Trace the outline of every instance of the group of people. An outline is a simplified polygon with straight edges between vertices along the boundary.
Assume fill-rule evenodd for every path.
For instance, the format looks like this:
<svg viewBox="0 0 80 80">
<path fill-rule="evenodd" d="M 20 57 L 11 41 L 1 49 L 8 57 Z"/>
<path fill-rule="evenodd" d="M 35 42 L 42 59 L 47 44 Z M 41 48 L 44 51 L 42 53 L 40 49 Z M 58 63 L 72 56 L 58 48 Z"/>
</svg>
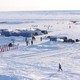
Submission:
<svg viewBox="0 0 80 80">
<path fill-rule="evenodd" d="M 28 40 L 27 36 L 25 39 L 26 45 L 26 46 L 33 45 L 34 41 L 36 41 L 36 38 L 33 36 L 31 40 Z M 40 37 L 40 41 L 42 41 L 42 37 Z"/>
<path fill-rule="evenodd" d="M 26 41 L 26 46 L 33 45 L 33 40 L 29 41 Z"/>
</svg>

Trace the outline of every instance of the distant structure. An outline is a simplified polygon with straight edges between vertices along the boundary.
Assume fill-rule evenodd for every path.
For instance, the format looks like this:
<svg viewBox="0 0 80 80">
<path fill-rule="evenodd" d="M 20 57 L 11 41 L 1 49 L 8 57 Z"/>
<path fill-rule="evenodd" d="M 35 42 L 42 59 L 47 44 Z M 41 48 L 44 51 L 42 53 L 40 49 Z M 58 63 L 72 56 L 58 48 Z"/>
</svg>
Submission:
<svg viewBox="0 0 80 80">
<path fill-rule="evenodd" d="M 40 35 L 46 34 L 49 33 L 45 30 L 41 30 L 37 28 L 36 28 L 32 30 L 23 30 L 15 29 L 14 31 L 10 31 L 7 29 L 0 29 L 0 34 L 7 37 L 12 36 L 17 36 L 30 37 Z"/>
<path fill-rule="evenodd" d="M 69 27 L 70 28 L 71 28 L 70 24 Z"/>
<path fill-rule="evenodd" d="M 73 40 L 74 39 L 69 39 L 65 36 L 49 36 L 48 39 L 49 37 L 50 41 L 61 42 L 72 43 L 76 42 L 80 42 L 80 40 L 79 39 L 75 39 Z"/>
<path fill-rule="evenodd" d="M 70 22 L 74 23 L 77 23 L 79 21 L 74 20 Z"/>
</svg>

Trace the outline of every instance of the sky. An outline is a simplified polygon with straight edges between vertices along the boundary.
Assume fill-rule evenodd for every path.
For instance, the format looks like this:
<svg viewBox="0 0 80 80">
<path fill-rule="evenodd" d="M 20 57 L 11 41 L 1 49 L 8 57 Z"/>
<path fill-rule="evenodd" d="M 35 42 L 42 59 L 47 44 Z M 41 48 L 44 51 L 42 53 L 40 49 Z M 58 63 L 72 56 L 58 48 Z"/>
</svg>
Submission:
<svg viewBox="0 0 80 80">
<path fill-rule="evenodd" d="M 80 0 L 0 0 L 0 11 L 33 11 L 36 10 L 34 11 L 47 10 L 80 10 Z"/>
</svg>

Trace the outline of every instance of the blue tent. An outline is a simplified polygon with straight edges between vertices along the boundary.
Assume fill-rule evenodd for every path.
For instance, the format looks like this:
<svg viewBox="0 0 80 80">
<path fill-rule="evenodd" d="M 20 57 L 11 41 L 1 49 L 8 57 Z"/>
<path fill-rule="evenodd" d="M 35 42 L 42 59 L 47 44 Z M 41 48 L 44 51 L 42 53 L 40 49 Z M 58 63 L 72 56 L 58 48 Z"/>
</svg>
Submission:
<svg viewBox="0 0 80 80">
<path fill-rule="evenodd" d="M 32 31 L 23 30 L 16 32 L 17 31 L 11 32 L 11 36 L 20 36 L 27 37 L 31 37 L 33 33 Z"/>
<path fill-rule="evenodd" d="M 18 35 L 25 37 L 31 37 L 32 35 L 32 33 L 30 32 L 20 32 L 20 34 Z"/>
<path fill-rule="evenodd" d="M 23 36 L 23 37 L 31 37 L 35 35 L 36 31 L 31 31 L 31 30 L 16 30 L 16 31 L 8 31 L 8 30 L 3 30 L 3 31 L 1 31 L 1 35 L 5 35 L 5 36 Z M 39 32 L 39 33 L 41 33 Z M 41 35 L 39 34 L 39 35 Z"/>
<path fill-rule="evenodd" d="M 15 32 L 11 32 L 11 36 L 19 36 L 19 33 Z"/>
</svg>

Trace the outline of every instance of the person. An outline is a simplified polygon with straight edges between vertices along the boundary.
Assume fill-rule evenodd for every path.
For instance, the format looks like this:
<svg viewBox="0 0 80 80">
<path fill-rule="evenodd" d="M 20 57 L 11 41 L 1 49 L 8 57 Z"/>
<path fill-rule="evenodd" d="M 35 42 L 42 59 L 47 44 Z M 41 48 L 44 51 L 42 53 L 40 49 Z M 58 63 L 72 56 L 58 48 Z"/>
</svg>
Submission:
<svg viewBox="0 0 80 80">
<path fill-rule="evenodd" d="M 26 46 L 30 45 L 29 44 L 28 40 L 27 42 L 26 40 Z"/>
<path fill-rule="evenodd" d="M 32 40 L 36 40 L 34 36 L 33 35 Z"/>
<path fill-rule="evenodd" d="M 9 42 L 8 47 L 12 47 L 13 46 L 11 42 L 10 44 Z"/>
<path fill-rule="evenodd" d="M 58 71 L 63 71 L 60 63 L 59 62 L 59 67 Z"/>
<path fill-rule="evenodd" d="M 33 44 L 33 40 L 31 40 L 31 46 Z"/>
<path fill-rule="evenodd" d="M 41 36 L 40 41 L 42 41 L 42 37 Z"/>
</svg>

